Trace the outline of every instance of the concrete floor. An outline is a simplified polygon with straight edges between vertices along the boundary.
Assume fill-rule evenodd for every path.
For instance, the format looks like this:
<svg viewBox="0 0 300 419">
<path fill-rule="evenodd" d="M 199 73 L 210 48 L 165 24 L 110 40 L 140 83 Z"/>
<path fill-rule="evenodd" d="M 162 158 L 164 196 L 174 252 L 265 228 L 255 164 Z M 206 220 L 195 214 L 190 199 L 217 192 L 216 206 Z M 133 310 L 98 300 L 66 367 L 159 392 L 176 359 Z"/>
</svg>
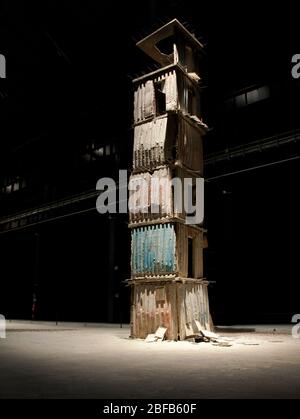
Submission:
<svg viewBox="0 0 300 419">
<path fill-rule="evenodd" d="M 196 344 L 188 342 L 169 342 L 149 344 L 128 339 L 129 331 L 128 327 L 121 329 L 115 326 L 101 326 L 85 327 L 81 325 L 62 324 L 58 326 L 48 323 L 8 322 L 7 339 L 0 339 L 0 398 L 45 399 L 65 398 L 70 399 L 166 399 L 239 398 L 300 398 L 300 340 L 292 339 L 291 328 L 278 328 L 276 333 L 272 332 L 275 326 L 258 328 L 254 334 L 251 326 L 247 334 L 239 327 L 236 331 L 227 329 L 220 334 L 231 340 L 232 347 L 216 347 L 209 343 Z"/>
</svg>

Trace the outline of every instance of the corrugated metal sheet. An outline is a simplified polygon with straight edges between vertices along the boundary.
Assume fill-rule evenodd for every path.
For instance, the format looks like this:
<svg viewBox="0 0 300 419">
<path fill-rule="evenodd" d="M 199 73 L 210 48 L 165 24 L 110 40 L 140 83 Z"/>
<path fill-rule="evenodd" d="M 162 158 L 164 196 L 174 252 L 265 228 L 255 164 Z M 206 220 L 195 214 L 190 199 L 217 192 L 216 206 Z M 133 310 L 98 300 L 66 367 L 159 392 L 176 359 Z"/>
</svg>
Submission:
<svg viewBox="0 0 300 419">
<path fill-rule="evenodd" d="M 134 211 L 130 211 L 130 223 L 146 222 L 168 217 L 173 217 L 173 204 L 172 181 L 172 170 L 166 167 L 155 171 L 153 174 L 148 173 L 144 173 L 137 175 L 131 176 L 130 183 L 130 189 L 135 191 L 131 199 L 131 203 Z M 156 210 L 152 212 L 152 207 L 155 206 Z M 141 188 L 140 185 L 147 185 Z"/>
<path fill-rule="evenodd" d="M 134 208 L 130 212 L 130 222 L 131 224 L 169 218 L 179 218 L 185 221 L 186 215 L 184 205 L 184 179 L 189 179 L 194 177 L 188 171 L 180 167 L 172 168 L 166 166 L 153 171 L 153 173 L 146 172 L 130 176 L 130 188 L 131 192 L 130 203 Z M 151 212 L 151 204 L 159 209 L 154 213 Z"/>
<path fill-rule="evenodd" d="M 193 92 L 195 96 L 194 105 L 194 115 L 200 116 L 201 112 L 201 103 L 199 93 L 190 79 L 186 73 L 186 75 L 179 71 L 173 70 L 145 83 L 138 84 L 134 94 L 134 121 L 136 125 L 148 118 L 156 116 L 156 108 L 155 87 L 156 83 L 164 82 L 162 89 L 166 96 L 166 111 L 176 111 L 181 110 L 184 114 L 188 114 L 190 112 L 189 105 L 190 101 L 189 96 L 189 92 Z"/>
<path fill-rule="evenodd" d="M 207 285 L 203 284 L 194 284 L 190 283 L 188 284 L 178 284 L 177 294 L 178 302 L 180 313 L 180 322 L 179 326 L 180 332 L 180 337 L 183 341 L 186 337 L 185 327 L 189 324 L 193 325 L 193 321 L 195 320 L 199 321 L 201 325 L 204 330 L 211 330 L 211 324 L 209 302 Z"/>
<path fill-rule="evenodd" d="M 165 83 L 163 89 L 166 96 L 166 111 L 176 111 L 178 107 L 178 95 L 177 76 L 176 71 L 172 71 L 162 75 L 156 79 L 148 81 L 139 85 L 136 90 L 134 96 L 134 120 L 135 124 L 139 123 L 148 118 L 155 116 L 156 112 L 155 83 L 164 81 Z"/>
<path fill-rule="evenodd" d="M 159 327 L 164 327 L 168 328 L 166 338 L 172 340 L 177 340 L 178 336 L 178 327 L 176 309 L 176 285 L 172 284 L 158 285 L 151 285 L 136 285 L 133 292 L 132 323 L 132 333 L 133 337 L 137 337 L 142 339 L 146 338 L 148 334 L 154 334 Z"/>
<path fill-rule="evenodd" d="M 180 74 L 179 76 L 178 74 L 178 83 L 177 81 L 178 87 L 178 94 L 179 98 L 178 102 L 178 108 L 184 113 L 188 113 L 188 90 L 190 86 L 189 82 L 188 81 L 185 77 Z"/>
<path fill-rule="evenodd" d="M 177 75 L 175 71 L 172 71 L 166 75 L 166 82 L 165 86 L 166 98 L 166 110 L 169 111 L 176 111 L 178 107 L 178 92 L 177 79 Z"/>
<path fill-rule="evenodd" d="M 155 96 L 155 90 L 153 81 L 147 81 L 145 85 L 144 92 L 143 114 L 143 118 L 148 118 L 154 115 L 156 111 Z"/>
<path fill-rule="evenodd" d="M 134 138 L 134 160 L 133 165 L 134 169 L 150 169 L 163 165 L 166 161 L 166 143 L 167 131 L 168 117 L 165 116 L 135 127 Z"/>
<path fill-rule="evenodd" d="M 189 96 L 192 92 L 194 96 L 194 107 L 193 111 L 194 115 L 200 116 L 201 105 L 200 96 L 198 91 L 189 77 L 188 74 L 182 74 L 181 72 L 177 74 L 178 98 L 178 107 L 184 114 L 188 114 L 191 112 L 190 105 L 190 100 Z"/>
<path fill-rule="evenodd" d="M 175 229 L 174 225 L 168 224 L 155 226 L 134 229 L 132 232 L 132 273 L 133 277 L 147 277 L 168 275 L 172 273 L 176 273 L 176 254 L 175 256 L 176 240 Z"/>
<path fill-rule="evenodd" d="M 155 101 L 155 90 L 153 81 L 148 81 L 144 84 L 140 84 L 135 92 L 134 97 L 134 115 L 135 123 L 141 122 L 141 121 L 155 115 L 156 110 Z"/>
<path fill-rule="evenodd" d="M 211 330 L 211 325 L 207 285 L 188 283 L 190 284 L 171 283 L 169 284 L 147 284 L 135 285 L 133 292 L 132 305 L 132 337 L 145 339 L 148 334 L 153 334 L 160 327 L 165 327 L 168 329 L 166 338 L 170 340 L 177 340 L 179 336 L 182 341 L 186 338 L 186 325 L 190 324 L 193 325 L 194 320 L 198 320 L 204 330 Z"/>
<path fill-rule="evenodd" d="M 188 278 L 189 267 L 188 266 L 188 239 L 193 238 L 193 245 L 194 279 L 203 279 L 203 231 L 192 227 L 177 223 L 176 226 L 171 224 L 165 224 L 133 229 L 132 234 L 132 271 L 134 277 L 150 277 L 160 275 L 168 275 L 172 273 L 177 273 L 182 278 Z"/>
<path fill-rule="evenodd" d="M 142 173 L 142 174 L 131 176 L 129 185 L 130 189 L 129 214 L 130 222 L 132 223 L 141 220 L 147 219 L 150 208 L 150 196 L 149 185 L 151 185 L 151 177 L 150 173 Z M 148 186 L 144 187 L 144 182 Z"/>
<path fill-rule="evenodd" d="M 198 129 L 190 122 L 181 116 L 176 119 L 167 116 L 163 116 L 141 125 L 136 126 L 134 132 L 134 146 L 133 167 L 135 171 L 153 170 L 158 167 L 163 166 L 173 159 L 173 150 L 176 145 L 176 141 L 178 141 L 177 148 L 177 161 L 189 169 L 203 174 L 203 145 L 201 135 Z M 177 136 L 176 131 L 174 126 L 175 122 L 179 129 Z"/>
<path fill-rule="evenodd" d="M 203 150 L 202 139 L 200 134 L 198 130 L 191 124 L 186 120 L 180 117 L 179 122 L 179 130 L 178 157 L 178 161 L 182 163 L 186 167 L 201 174 L 203 173 Z"/>
</svg>

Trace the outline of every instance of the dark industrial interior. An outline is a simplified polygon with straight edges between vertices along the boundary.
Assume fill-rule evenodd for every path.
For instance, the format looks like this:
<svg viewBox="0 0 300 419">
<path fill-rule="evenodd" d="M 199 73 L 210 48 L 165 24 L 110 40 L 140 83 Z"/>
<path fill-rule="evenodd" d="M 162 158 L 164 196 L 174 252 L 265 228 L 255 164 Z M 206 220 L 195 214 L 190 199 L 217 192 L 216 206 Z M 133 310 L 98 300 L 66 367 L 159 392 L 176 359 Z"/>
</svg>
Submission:
<svg viewBox="0 0 300 419">
<path fill-rule="evenodd" d="M 300 209 L 298 197 L 300 126 L 299 120 L 300 82 L 291 77 L 291 58 L 297 52 L 296 26 L 279 6 L 274 5 L 272 14 L 252 4 L 246 12 L 229 6 L 189 0 L 152 0 L 140 2 L 50 1 L 32 2 L 4 0 L 0 6 L 0 51 L 7 59 L 7 79 L 0 79 L 0 215 L 1 275 L 0 313 L 11 319 L 129 323 L 130 292 L 123 282 L 130 277 L 130 238 L 127 215 L 101 216 L 96 212 L 96 182 L 102 177 L 118 177 L 119 168 L 130 171 L 132 160 L 132 123 L 133 101 L 132 79 L 153 67 L 153 62 L 135 47 L 136 41 L 176 16 L 206 45 L 206 57 L 202 70 L 203 85 L 202 112 L 210 129 L 205 139 L 206 216 L 205 227 L 208 231 L 208 247 L 205 251 L 205 277 L 212 283 L 209 287 L 211 310 L 215 324 L 290 323 L 293 314 L 299 311 L 299 280 L 298 246 Z M 277 30 L 285 19 L 290 24 L 283 30 Z"/>
</svg>

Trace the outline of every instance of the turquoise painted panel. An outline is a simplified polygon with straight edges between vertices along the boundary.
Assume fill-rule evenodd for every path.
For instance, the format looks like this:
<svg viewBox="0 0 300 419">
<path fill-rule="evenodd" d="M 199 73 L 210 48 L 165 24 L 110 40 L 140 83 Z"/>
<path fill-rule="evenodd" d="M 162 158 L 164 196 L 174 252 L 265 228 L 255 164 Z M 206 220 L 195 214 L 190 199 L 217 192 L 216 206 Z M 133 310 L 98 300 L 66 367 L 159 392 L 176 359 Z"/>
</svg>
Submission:
<svg viewBox="0 0 300 419">
<path fill-rule="evenodd" d="M 146 276 L 167 275 L 176 272 L 176 238 L 174 225 L 168 224 L 156 226 L 146 227 L 132 230 L 132 270 L 133 276 Z"/>
</svg>

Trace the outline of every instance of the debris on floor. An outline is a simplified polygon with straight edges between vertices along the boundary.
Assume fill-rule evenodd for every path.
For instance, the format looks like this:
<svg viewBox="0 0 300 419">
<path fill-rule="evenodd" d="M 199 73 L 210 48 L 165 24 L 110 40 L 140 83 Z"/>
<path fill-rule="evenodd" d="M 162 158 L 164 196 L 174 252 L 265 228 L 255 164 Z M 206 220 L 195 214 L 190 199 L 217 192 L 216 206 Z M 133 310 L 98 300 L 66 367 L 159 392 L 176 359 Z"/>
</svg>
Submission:
<svg viewBox="0 0 300 419">
<path fill-rule="evenodd" d="M 217 334 L 204 330 L 200 330 L 200 333 L 206 338 L 212 341 L 220 339 L 219 338 L 219 336 Z"/>
<path fill-rule="evenodd" d="M 245 342 L 237 342 L 237 344 L 245 346 L 259 346 L 259 343 Z"/>
<path fill-rule="evenodd" d="M 155 336 L 159 339 L 164 340 L 167 330 L 167 328 L 161 327 L 159 327 L 155 334 Z"/>
<path fill-rule="evenodd" d="M 154 343 L 158 341 L 158 338 L 154 335 L 156 334 L 149 334 L 145 340 L 145 343 Z"/>
<path fill-rule="evenodd" d="M 207 330 L 203 329 L 200 322 L 196 320 L 192 323 L 186 324 L 186 340 L 191 341 L 198 344 L 203 343 L 210 343 L 214 346 L 225 347 L 233 347 L 233 341 L 225 338 L 222 338 L 217 334 Z"/>
<path fill-rule="evenodd" d="M 213 346 L 224 347 L 232 347 L 233 345 L 233 341 L 220 336 L 214 333 L 204 330 L 201 331 L 202 334 L 208 342 L 209 341 Z"/>
<path fill-rule="evenodd" d="M 256 340 L 247 340 L 243 338 L 235 338 L 223 336 L 217 334 L 204 328 L 199 321 L 194 321 L 185 325 L 186 335 L 185 341 L 190 342 L 194 344 L 200 344 L 205 343 L 210 344 L 215 347 L 225 348 L 229 348 L 235 345 L 248 346 L 260 346 L 261 343 Z M 164 327 L 159 327 L 155 333 L 149 334 L 145 340 L 145 343 L 157 343 L 162 342 L 165 340 L 168 329 Z M 273 340 L 272 343 L 281 343 L 281 341 L 277 341 Z"/>
<path fill-rule="evenodd" d="M 149 334 L 146 339 L 145 342 L 148 343 L 152 343 L 161 342 L 165 339 L 166 331 L 167 333 L 167 328 L 161 327 L 159 327 L 156 332 L 155 334 Z"/>
<path fill-rule="evenodd" d="M 192 326 L 192 324 L 186 324 L 185 329 L 186 336 L 186 340 L 194 339 L 200 334 L 196 332 L 195 332 Z"/>
<path fill-rule="evenodd" d="M 201 343 L 207 343 L 209 342 L 205 337 L 201 336 L 197 336 L 194 338 L 194 342 L 198 344 Z"/>
<path fill-rule="evenodd" d="M 213 346 L 222 347 L 231 347 L 234 345 L 231 342 L 227 341 L 218 341 L 214 343 L 212 343 Z"/>
</svg>

